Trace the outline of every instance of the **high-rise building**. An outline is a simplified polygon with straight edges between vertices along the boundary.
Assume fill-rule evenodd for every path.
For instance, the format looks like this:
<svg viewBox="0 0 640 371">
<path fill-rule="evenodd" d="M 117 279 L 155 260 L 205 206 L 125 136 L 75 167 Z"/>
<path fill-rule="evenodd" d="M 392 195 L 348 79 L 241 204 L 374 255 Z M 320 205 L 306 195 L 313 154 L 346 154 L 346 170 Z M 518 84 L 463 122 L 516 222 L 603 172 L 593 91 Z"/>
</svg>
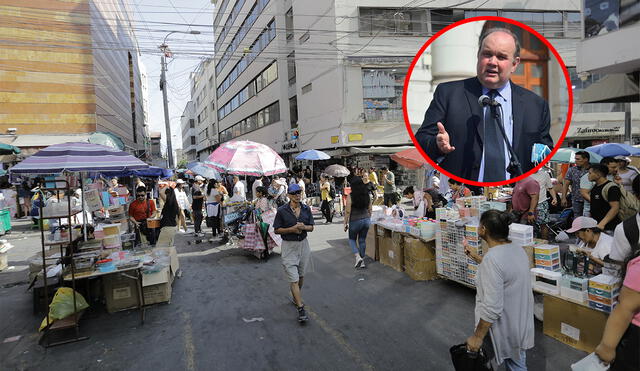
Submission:
<svg viewBox="0 0 640 371">
<path fill-rule="evenodd" d="M 322 0 L 310 2 L 295 2 L 284 0 L 220 0 L 214 13 L 216 110 L 221 143 L 232 139 L 250 139 L 270 145 L 285 157 L 309 149 L 322 149 L 334 156 L 345 156 L 356 166 L 379 166 L 390 161 L 387 155 L 412 144 L 403 119 L 403 84 L 414 56 L 427 39 L 448 25 L 465 18 L 484 15 L 502 16 L 518 20 L 532 27 L 549 39 L 569 67 L 575 69 L 575 47 L 579 37 L 580 21 L 580 6 L 571 1 L 529 1 L 521 4 L 503 0 L 488 1 L 481 5 L 450 0 L 437 0 L 415 6 L 404 1 L 343 0 Z M 475 55 L 480 27 L 474 35 L 466 35 L 468 40 L 454 48 L 429 49 L 416 64 L 411 79 L 415 94 L 408 96 L 407 108 L 412 129 L 418 130 L 435 86 L 441 82 L 475 75 Z M 549 68 L 551 55 L 541 47 L 539 41 L 523 35 L 528 53 L 516 75 L 517 82 L 545 97 L 551 102 L 553 132 L 557 138 L 561 134 L 569 103 L 566 83 L 562 83 L 563 72 L 559 67 Z"/>
<path fill-rule="evenodd" d="M 0 19 L 3 29 L 0 52 L 0 132 L 4 134 L 10 129 L 17 134 L 74 134 L 104 131 L 112 133 L 121 138 L 129 149 L 141 155 L 145 148 L 145 129 L 146 115 L 137 41 L 133 28 L 129 3 L 115 0 L 85 0 L 29 1 L 0 0 Z"/>
</svg>

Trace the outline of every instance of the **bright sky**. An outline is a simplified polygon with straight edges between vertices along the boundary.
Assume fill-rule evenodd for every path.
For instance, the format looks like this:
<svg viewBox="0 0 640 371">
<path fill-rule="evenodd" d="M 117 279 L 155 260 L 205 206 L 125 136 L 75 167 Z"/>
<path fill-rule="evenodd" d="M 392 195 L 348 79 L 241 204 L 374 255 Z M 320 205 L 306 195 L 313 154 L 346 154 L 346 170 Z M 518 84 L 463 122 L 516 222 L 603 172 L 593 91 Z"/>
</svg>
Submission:
<svg viewBox="0 0 640 371">
<path fill-rule="evenodd" d="M 137 22 L 136 29 L 136 34 L 142 54 L 141 60 L 147 69 L 149 92 L 149 116 L 150 131 L 161 131 L 163 136 L 163 145 L 166 143 L 164 117 L 162 102 L 162 93 L 159 89 L 160 67 L 160 53 L 158 47 L 166 35 L 172 31 L 200 31 L 201 35 L 182 34 L 178 33 L 170 35 L 167 40 L 167 44 L 173 53 L 173 58 L 168 58 L 168 70 L 167 74 L 169 114 L 173 136 L 172 141 L 174 149 L 183 147 L 180 126 L 180 117 L 186 104 L 190 99 L 190 84 L 189 75 L 197 66 L 199 62 L 209 54 L 213 54 L 213 44 L 212 17 L 214 6 L 210 0 L 129 0 Z"/>
</svg>

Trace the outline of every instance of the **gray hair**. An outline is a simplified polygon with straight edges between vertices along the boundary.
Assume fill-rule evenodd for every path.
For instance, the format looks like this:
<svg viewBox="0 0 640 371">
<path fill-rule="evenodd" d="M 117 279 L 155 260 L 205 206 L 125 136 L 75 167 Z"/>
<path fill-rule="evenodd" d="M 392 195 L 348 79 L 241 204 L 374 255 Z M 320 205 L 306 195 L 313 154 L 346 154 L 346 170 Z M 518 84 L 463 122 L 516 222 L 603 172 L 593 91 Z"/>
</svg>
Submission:
<svg viewBox="0 0 640 371">
<path fill-rule="evenodd" d="M 481 51 L 484 40 L 491 34 L 497 32 L 503 32 L 508 34 L 513 37 L 515 44 L 516 49 L 514 54 L 514 58 L 520 57 L 520 50 L 521 48 L 519 40 L 516 34 L 510 30 L 506 28 L 502 27 L 494 27 L 489 29 L 482 33 L 479 39 L 479 51 Z"/>
</svg>

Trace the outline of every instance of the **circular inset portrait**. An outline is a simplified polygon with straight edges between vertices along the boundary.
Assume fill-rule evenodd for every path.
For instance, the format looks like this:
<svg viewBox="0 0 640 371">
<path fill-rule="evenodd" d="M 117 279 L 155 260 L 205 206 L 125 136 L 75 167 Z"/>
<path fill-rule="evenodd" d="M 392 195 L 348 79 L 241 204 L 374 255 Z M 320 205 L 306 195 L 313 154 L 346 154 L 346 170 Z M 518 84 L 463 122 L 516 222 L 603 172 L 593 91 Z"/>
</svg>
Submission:
<svg viewBox="0 0 640 371">
<path fill-rule="evenodd" d="M 443 174 L 460 182 L 478 186 L 497 186 L 516 182 L 534 173 L 550 159 L 564 139 L 571 117 L 572 94 L 568 71 L 558 53 L 544 37 L 524 24 L 503 17 L 475 17 L 451 25 L 429 39 L 417 53 L 408 71 L 404 87 L 404 119 L 414 144 L 428 162 Z M 423 68 L 414 77 L 414 67 L 430 65 L 430 89 L 425 89 Z M 413 132 L 412 124 L 420 129 Z"/>
</svg>

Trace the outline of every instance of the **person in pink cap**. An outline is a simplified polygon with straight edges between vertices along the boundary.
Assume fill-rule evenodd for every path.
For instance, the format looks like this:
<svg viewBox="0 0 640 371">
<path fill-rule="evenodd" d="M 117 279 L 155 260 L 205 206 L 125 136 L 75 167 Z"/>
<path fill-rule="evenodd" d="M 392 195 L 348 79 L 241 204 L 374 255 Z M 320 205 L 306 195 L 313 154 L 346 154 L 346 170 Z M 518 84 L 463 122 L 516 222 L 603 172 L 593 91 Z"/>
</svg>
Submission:
<svg viewBox="0 0 640 371">
<path fill-rule="evenodd" d="M 605 257 L 610 253 L 613 240 L 612 237 L 602 232 L 598 226 L 598 222 L 593 218 L 581 216 L 574 219 L 571 228 L 565 231 L 568 233 L 575 233 L 580 241 L 577 252 L 585 254 L 589 257 L 590 260 L 596 263 L 600 266 L 603 266 Z"/>
</svg>

